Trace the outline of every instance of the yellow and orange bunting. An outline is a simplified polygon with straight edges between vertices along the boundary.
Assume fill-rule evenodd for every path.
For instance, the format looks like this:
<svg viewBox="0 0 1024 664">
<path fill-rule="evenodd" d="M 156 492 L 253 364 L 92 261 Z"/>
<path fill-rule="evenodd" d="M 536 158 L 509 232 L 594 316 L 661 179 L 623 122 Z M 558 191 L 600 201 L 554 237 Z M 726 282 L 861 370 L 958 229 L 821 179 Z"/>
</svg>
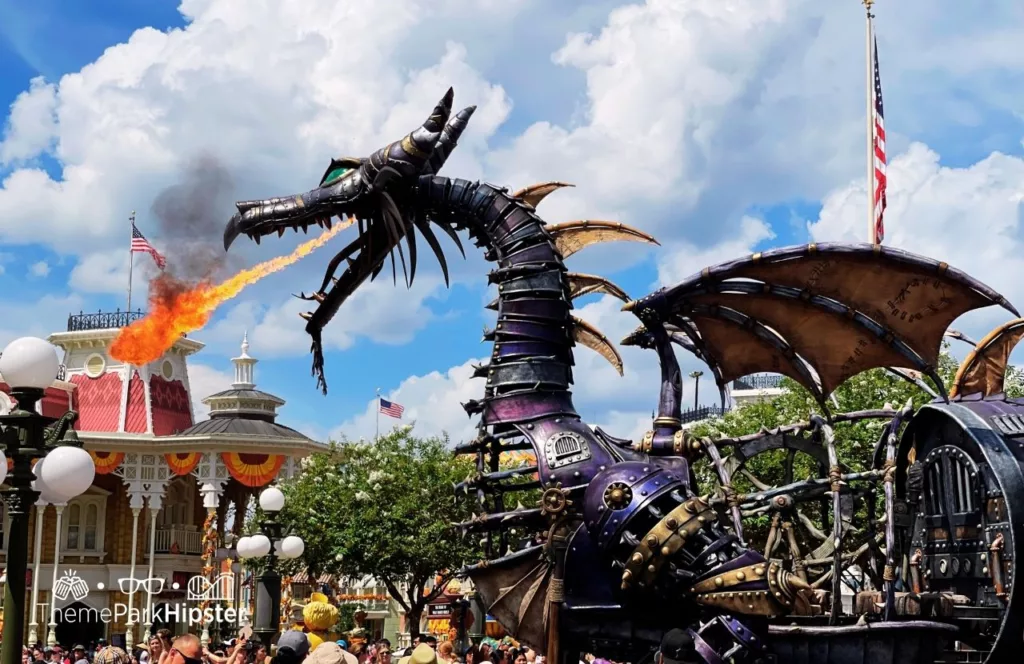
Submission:
<svg viewBox="0 0 1024 664">
<path fill-rule="evenodd" d="M 221 457 L 230 475 L 245 486 L 255 488 L 267 485 L 276 477 L 285 460 L 285 455 L 273 455 L 249 453 L 223 452 Z"/>
<path fill-rule="evenodd" d="M 92 451 L 88 451 L 94 462 L 96 475 L 104 475 L 112 473 L 118 468 L 123 461 L 125 456 L 125 452 Z"/>
<path fill-rule="evenodd" d="M 202 456 L 200 452 L 178 452 L 164 455 L 169 468 L 174 475 L 179 476 L 186 476 L 194 470 L 201 460 Z"/>
<path fill-rule="evenodd" d="M 514 465 L 518 466 L 527 465 L 537 465 L 536 455 L 531 451 L 511 451 L 500 453 L 499 462 L 504 465 Z"/>
</svg>

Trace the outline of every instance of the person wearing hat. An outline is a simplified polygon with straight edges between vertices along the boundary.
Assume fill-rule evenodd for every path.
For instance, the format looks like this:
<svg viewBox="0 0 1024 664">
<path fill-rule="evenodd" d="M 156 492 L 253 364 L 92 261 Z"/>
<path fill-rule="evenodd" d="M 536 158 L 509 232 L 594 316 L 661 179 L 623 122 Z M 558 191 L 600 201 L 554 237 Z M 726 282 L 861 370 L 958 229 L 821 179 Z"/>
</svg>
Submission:
<svg viewBox="0 0 1024 664">
<path fill-rule="evenodd" d="M 73 648 L 72 658 L 73 664 L 89 664 L 86 655 L 86 649 L 84 645 L 76 644 Z"/>
<path fill-rule="evenodd" d="M 358 660 L 354 655 L 348 652 L 337 643 L 326 642 L 317 647 L 307 658 L 305 664 L 356 664 Z"/>
<path fill-rule="evenodd" d="M 287 630 L 280 637 L 278 641 L 276 653 L 272 660 L 272 664 L 297 664 L 303 661 L 309 652 L 309 641 L 305 633 L 295 630 Z"/>
<path fill-rule="evenodd" d="M 656 656 L 656 664 L 699 664 L 702 660 L 695 651 L 693 637 L 688 631 L 680 629 L 673 629 L 666 633 L 662 640 L 660 648 Z"/>
<path fill-rule="evenodd" d="M 97 653 L 94 659 L 94 664 L 130 664 L 131 660 L 128 654 L 121 648 L 114 646 L 105 646 Z"/>
<path fill-rule="evenodd" d="M 438 664 L 437 655 L 436 650 L 426 643 L 420 643 L 413 651 L 409 659 L 409 664 Z"/>
</svg>

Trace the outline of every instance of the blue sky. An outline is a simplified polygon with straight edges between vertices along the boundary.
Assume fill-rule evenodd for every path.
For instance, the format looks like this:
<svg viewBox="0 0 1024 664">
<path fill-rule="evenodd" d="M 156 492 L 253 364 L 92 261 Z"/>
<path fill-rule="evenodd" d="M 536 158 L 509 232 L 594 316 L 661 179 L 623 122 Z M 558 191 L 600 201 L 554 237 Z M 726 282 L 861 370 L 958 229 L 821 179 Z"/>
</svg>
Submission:
<svg viewBox="0 0 1024 664">
<path fill-rule="evenodd" d="M 454 0 L 430 5 L 414 0 L 338 3 L 316 0 L 244 9 L 229 0 L 0 1 L 0 107 L 6 109 L 0 158 L 0 283 L 4 284 L 2 338 L 60 330 L 67 313 L 124 307 L 127 215 L 137 209 L 140 229 L 160 248 L 171 242 L 151 211 L 157 193 L 181 180 L 198 155 L 212 156 L 232 178 L 228 201 L 307 190 L 332 155 L 366 153 L 409 127 L 451 83 L 457 102 L 481 107 L 448 173 L 520 187 L 538 179 L 563 179 L 579 186 L 553 195 L 540 211 L 550 220 L 612 217 L 653 233 L 664 246 L 600 248 L 572 259 L 571 268 L 608 275 L 634 296 L 747 251 L 824 239 L 863 239 L 863 23 L 858 4 L 782 0 L 738 2 L 730 14 L 707 2 L 651 0 L 645 3 Z M 1024 16 L 1016 2 L 996 2 L 990 12 L 940 11 L 923 0 L 876 8 L 892 172 L 890 242 L 961 266 L 1014 299 L 1017 246 L 1021 240 L 1022 104 L 1018 95 L 1024 63 L 1011 47 L 1024 37 Z M 452 248 L 454 286 L 444 291 L 436 266 L 425 263 L 413 292 L 383 284 L 339 315 L 327 355 L 330 396 L 321 397 L 309 375 L 308 344 L 287 293 L 312 290 L 332 252 L 328 248 L 284 272 L 268 278 L 221 309 L 209 327 L 192 336 L 209 344 L 193 361 L 196 391 L 221 388 L 243 332 L 249 331 L 261 386 L 289 400 L 282 419 L 317 436 L 372 434 L 374 389 L 380 387 L 426 430 L 465 435 L 469 422 L 457 405 L 483 389 L 465 381 L 469 361 L 488 353 L 480 341 L 488 296 L 479 255 L 463 263 Z M 577 357 L 578 406 L 584 416 L 626 436 L 641 429 L 658 392 L 654 359 L 625 352 L 627 377 L 621 380 L 592 357 Z M 615 340 L 633 324 L 609 302 L 593 298 L 577 304 Z M 232 269 L 284 252 L 295 244 L 289 240 L 239 248 Z M 149 258 L 136 259 L 136 304 L 144 298 Z M 1001 318 L 985 313 L 961 324 L 978 335 Z M 219 202 L 208 214 L 219 225 L 231 212 Z"/>
</svg>

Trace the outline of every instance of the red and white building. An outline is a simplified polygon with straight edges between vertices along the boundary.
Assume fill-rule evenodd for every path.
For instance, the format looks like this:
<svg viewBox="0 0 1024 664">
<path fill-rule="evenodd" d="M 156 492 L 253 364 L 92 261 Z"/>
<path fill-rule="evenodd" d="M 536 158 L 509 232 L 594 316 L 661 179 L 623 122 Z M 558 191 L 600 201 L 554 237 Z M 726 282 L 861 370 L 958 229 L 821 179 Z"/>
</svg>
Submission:
<svg viewBox="0 0 1024 664">
<path fill-rule="evenodd" d="M 96 463 L 96 480 L 86 493 L 63 505 L 36 504 L 30 524 L 28 642 L 60 643 L 67 646 L 103 638 L 130 646 L 161 625 L 179 631 L 216 628 L 212 625 L 152 624 L 160 604 L 190 602 L 186 592 L 190 578 L 209 573 L 211 551 L 222 551 L 226 527 L 238 531 L 251 499 L 267 484 L 297 472 L 300 458 L 326 447 L 277 421 L 277 412 L 286 402 L 256 388 L 254 371 L 257 360 L 248 355 L 248 342 L 243 340 L 240 356 L 234 358 L 235 379 L 231 389 L 202 399 L 210 408 L 209 418 L 196 422 L 186 360 L 204 345 L 184 336 L 157 361 L 143 366 L 125 365 L 109 355 L 108 348 L 120 330 L 141 314 L 119 313 L 70 315 L 66 331 L 53 333 L 48 340 L 65 353 L 62 371 L 38 406 L 43 415 L 58 417 L 70 409 L 78 411 L 77 434 Z M 60 599 L 60 580 L 70 575 L 84 581 L 88 594 Z M 8 387 L 0 375 L 0 413 L 12 407 Z M 69 607 L 79 615 L 96 615 L 98 620 L 62 620 Z M 102 609 L 118 610 L 127 615 L 100 620 Z M 8 540 L 0 538 L 0 559 L 6 559 Z M 124 606 L 143 611 L 136 622 Z M 124 579 L 163 581 L 128 582 Z M 217 533 L 217 542 L 205 533 Z"/>
</svg>

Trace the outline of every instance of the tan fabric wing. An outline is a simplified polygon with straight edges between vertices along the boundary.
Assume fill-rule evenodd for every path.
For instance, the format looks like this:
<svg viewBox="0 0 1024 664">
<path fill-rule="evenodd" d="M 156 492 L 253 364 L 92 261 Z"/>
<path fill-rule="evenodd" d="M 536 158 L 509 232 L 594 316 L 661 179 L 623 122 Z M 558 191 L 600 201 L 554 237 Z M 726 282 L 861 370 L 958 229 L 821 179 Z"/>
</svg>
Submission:
<svg viewBox="0 0 1024 664">
<path fill-rule="evenodd" d="M 762 296 L 731 293 L 716 293 L 688 298 L 693 304 L 716 304 L 734 309 L 751 317 L 779 333 L 818 373 L 824 395 L 829 394 L 850 377 L 871 368 L 905 364 L 907 359 L 895 349 L 843 316 L 824 311 L 806 302 L 767 295 Z M 753 339 L 752 343 L 763 345 L 761 339 Z M 729 348 L 729 354 L 735 352 L 736 348 Z"/>
<path fill-rule="evenodd" d="M 698 328 L 711 356 L 718 360 L 724 383 L 750 374 L 762 372 L 782 373 L 808 388 L 812 393 L 817 391 L 817 387 L 808 384 L 805 378 L 795 367 L 792 361 L 783 356 L 779 351 L 747 330 L 731 322 L 695 315 L 690 316 Z"/>
<path fill-rule="evenodd" d="M 773 284 L 805 289 L 814 294 L 833 298 L 857 310 L 890 329 L 933 366 L 937 363 L 943 335 L 951 323 L 965 312 L 991 304 L 988 298 L 972 289 L 937 274 L 889 260 L 883 262 L 873 257 L 822 254 L 820 258 L 806 257 L 775 263 L 751 264 L 730 272 L 729 278 L 741 277 L 762 280 Z"/>
<path fill-rule="evenodd" d="M 543 199 L 551 193 L 561 188 L 570 187 L 575 187 L 571 184 L 557 181 L 550 181 L 536 184 L 525 187 L 513 193 L 513 197 L 521 199 L 526 203 L 536 208 Z"/>
<path fill-rule="evenodd" d="M 507 568 L 487 567 L 470 572 L 470 576 L 489 614 L 493 616 L 512 637 L 528 645 L 540 653 L 546 650 L 547 619 L 546 610 L 547 593 L 551 572 L 551 566 L 541 551 L 535 556 L 524 560 L 515 566 Z"/>
<path fill-rule="evenodd" d="M 549 224 L 545 227 L 554 240 L 555 246 L 562 258 L 567 258 L 585 247 L 595 244 L 614 241 L 637 241 L 658 244 L 654 237 L 619 222 L 592 220 L 579 220 L 553 224 Z"/>
<path fill-rule="evenodd" d="M 619 299 L 625 302 L 629 302 L 629 296 L 617 285 L 602 277 L 590 274 L 569 272 L 567 274 L 570 290 L 571 299 L 575 299 L 584 295 L 595 293 L 601 293 L 610 295 Z"/>
<path fill-rule="evenodd" d="M 984 396 L 1000 393 L 1004 390 L 1005 377 L 1011 353 L 1024 336 L 1024 319 L 1015 319 L 995 329 L 979 342 L 975 349 L 968 355 L 960 366 L 950 390 L 950 397 L 980 393 Z"/>
</svg>

